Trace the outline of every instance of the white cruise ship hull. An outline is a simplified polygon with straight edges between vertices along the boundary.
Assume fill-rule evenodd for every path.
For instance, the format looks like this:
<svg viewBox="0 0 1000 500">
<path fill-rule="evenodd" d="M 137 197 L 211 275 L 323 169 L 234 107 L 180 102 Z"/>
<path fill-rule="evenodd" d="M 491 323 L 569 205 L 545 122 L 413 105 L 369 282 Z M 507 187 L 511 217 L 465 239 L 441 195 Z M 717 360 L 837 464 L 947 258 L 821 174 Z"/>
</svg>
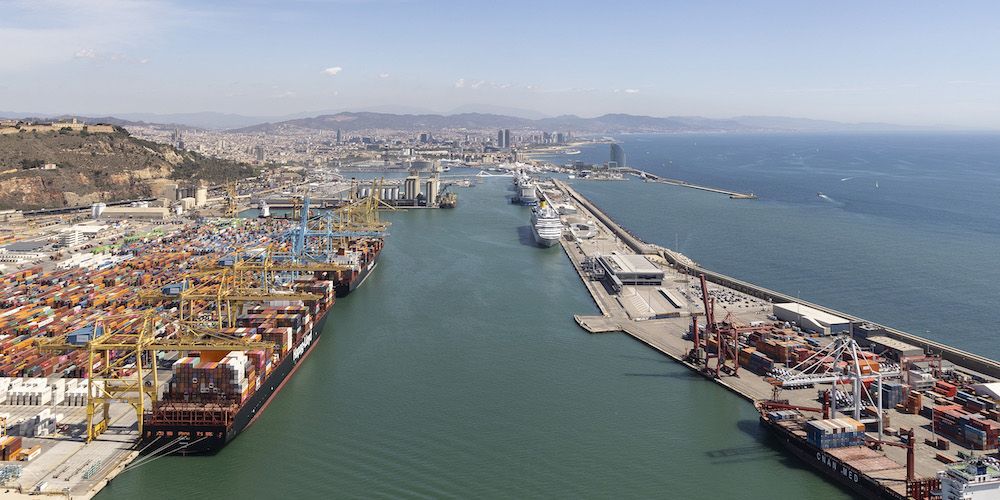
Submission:
<svg viewBox="0 0 1000 500">
<path fill-rule="evenodd" d="M 555 245 L 559 243 L 559 237 L 549 237 L 541 235 L 537 227 L 532 226 L 532 233 L 535 241 L 539 246 L 544 247 L 550 247 Z"/>
</svg>

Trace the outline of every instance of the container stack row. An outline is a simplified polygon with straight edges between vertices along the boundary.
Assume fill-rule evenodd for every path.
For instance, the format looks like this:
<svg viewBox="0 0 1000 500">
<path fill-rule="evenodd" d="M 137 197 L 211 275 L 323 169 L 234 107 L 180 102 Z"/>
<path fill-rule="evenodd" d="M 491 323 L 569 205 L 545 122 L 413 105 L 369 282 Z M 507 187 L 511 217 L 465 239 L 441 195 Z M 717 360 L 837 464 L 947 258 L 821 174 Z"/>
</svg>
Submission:
<svg viewBox="0 0 1000 500">
<path fill-rule="evenodd" d="M 126 242 L 94 250 L 104 252 L 98 255 L 109 257 L 108 264 L 89 268 L 75 267 L 45 271 L 37 266 L 0 276 L 0 373 L 2 377 L 83 377 L 86 372 L 86 353 L 81 351 L 62 353 L 39 352 L 36 346 L 40 339 L 86 331 L 95 321 L 137 312 L 148 307 L 136 292 L 139 288 L 173 286 L 182 283 L 185 272 L 194 268 L 198 260 L 212 257 L 194 257 L 198 250 L 219 254 L 240 247 L 268 244 L 272 229 L 262 224 L 247 224 L 240 226 L 208 225 L 184 226 L 170 234 L 152 233 L 125 238 Z M 75 336 L 81 345 L 94 336 L 81 334 Z"/>
<path fill-rule="evenodd" d="M 806 422 L 807 441 L 816 446 L 823 449 L 863 445 L 865 433 L 864 425 L 860 422 L 851 418 L 842 417 L 834 419 L 819 419 Z"/>
<path fill-rule="evenodd" d="M 932 417 L 935 432 L 950 438 L 970 448 L 981 450 L 1000 447 L 1000 423 L 994 420 L 984 418 L 978 414 L 966 412 L 960 405 L 942 405 L 934 408 Z"/>
</svg>

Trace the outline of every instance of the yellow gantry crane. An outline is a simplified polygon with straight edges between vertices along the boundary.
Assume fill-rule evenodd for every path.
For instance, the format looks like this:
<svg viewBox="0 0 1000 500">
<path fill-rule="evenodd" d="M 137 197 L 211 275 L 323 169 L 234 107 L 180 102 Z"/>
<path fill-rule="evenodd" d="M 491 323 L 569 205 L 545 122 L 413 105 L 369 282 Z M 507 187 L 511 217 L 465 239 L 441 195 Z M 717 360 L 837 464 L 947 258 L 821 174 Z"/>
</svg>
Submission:
<svg viewBox="0 0 1000 500">
<path fill-rule="evenodd" d="M 156 362 L 158 351 L 224 351 L 269 350 L 274 346 L 265 342 L 255 342 L 184 322 L 157 312 L 151 310 L 140 313 L 101 317 L 88 327 L 91 331 L 84 341 L 72 337 L 78 332 L 39 341 L 38 348 L 43 351 L 87 350 L 88 354 L 87 371 L 88 386 L 87 403 L 87 442 L 95 440 L 110 424 L 110 405 L 114 400 L 129 403 L 136 411 L 139 434 L 143 429 L 143 418 L 146 402 L 156 403 L 159 391 Z M 102 411 L 100 420 L 95 422 L 99 407 Z"/>
<path fill-rule="evenodd" d="M 226 203 L 224 211 L 225 218 L 236 218 L 238 215 L 238 190 L 236 181 L 229 181 L 226 185 Z"/>
<path fill-rule="evenodd" d="M 350 248 L 351 242 L 371 238 L 383 238 L 390 223 L 380 220 L 379 209 L 383 207 L 395 209 L 381 199 L 380 194 L 383 189 L 383 181 L 377 180 L 372 182 L 371 195 L 359 197 L 357 184 L 352 185 L 349 198 L 345 204 L 336 209 L 323 211 L 315 216 L 310 213 L 309 197 L 303 199 L 301 212 L 297 222 L 290 230 L 283 234 L 282 239 L 289 244 L 286 256 L 292 261 L 328 263 L 335 262 L 339 250 Z"/>
<path fill-rule="evenodd" d="M 228 264 L 212 264 L 202 267 L 201 271 L 190 274 L 176 295 L 165 294 L 160 290 L 142 290 L 139 295 L 148 302 L 153 303 L 177 301 L 180 320 L 192 324 L 200 324 L 220 329 L 234 326 L 242 304 L 250 302 L 283 301 L 305 301 L 322 299 L 317 295 L 280 287 L 280 275 L 293 275 L 301 273 L 334 272 L 349 270 L 347 266 L 335 263 L 276 261 L 273 256 L 275 252 L 273 246 L 245 256 L 243 252 L 237 252 Z"/>
</svg>

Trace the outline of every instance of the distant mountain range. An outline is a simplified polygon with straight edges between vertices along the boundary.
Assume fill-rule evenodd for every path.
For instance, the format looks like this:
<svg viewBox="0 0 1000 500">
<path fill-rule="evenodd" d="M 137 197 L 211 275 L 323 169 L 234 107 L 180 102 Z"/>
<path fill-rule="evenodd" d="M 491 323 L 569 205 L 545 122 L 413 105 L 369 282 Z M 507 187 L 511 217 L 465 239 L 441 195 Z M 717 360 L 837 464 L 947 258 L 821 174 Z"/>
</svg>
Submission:
<svg viewBox="0 0 1000 500">
<path fill-rule="evenodd" d="M 344 130 L 383 129 L 430 131 L 445 129 L 464 129 L 477 130 L 495 128 L 532 129 L 597 134 L 634 133 L 728 132 L 774 131 L 803 132 L 896 131 L 940 130 L 944 128 L 907 126 L 884 123 L 851 123 L 776 116 L 744 116 L 727 119 L 717 119 L 693 116 L 658 117 L 626 114 L 610 114 L 589 118 L 572 115 L 545 117 L 527 110 L 485 105 L 469 105 L 458 108 L 452 114 L 440 114 L 396 106 L 374 107 L 367 111 L 301 113 L 277 117 L 252 116 L 211 112 L 170 114 L 128 113 L 109 116 L 49 115 L 0 111 L 0 118 L 17 118 L 34 117 L 40 120 L 78 118 L 91 123 L 108 123 L 124 127 L 146 125 L 184 129 L 219 129 L 253 133 L 271 133 L 286 129 Z"/>
<path fill-rule="evenodd" d="M 740 117 L 729 119 L 716 119 L 686 116 L 658 117 L 623 114 L 610 114 L 589 118 L 572 115 L 534 119 L 500 114 L 478 113 L 462 113 L 449 115 L 431 114 L 399 114 L 364 112 L 342 112 L 311 117 L 264 123 L 238 129 L 235 131 L 272 133 L 290 129 L 341 130 L 349 131 L 369 129 L 383 129 L 425 131 L 448 129 L 464 129 L 477 130 L 495 128 L 523 129 L 528 128 L 552 131 L 573 131 L 579 133 L 666 133 L 689 132 L 815 131 L 882 131 L 929 130 L 924 127 L 913 127 L 879 123 L 850 123 L 783 117 Z"/>
</svg>

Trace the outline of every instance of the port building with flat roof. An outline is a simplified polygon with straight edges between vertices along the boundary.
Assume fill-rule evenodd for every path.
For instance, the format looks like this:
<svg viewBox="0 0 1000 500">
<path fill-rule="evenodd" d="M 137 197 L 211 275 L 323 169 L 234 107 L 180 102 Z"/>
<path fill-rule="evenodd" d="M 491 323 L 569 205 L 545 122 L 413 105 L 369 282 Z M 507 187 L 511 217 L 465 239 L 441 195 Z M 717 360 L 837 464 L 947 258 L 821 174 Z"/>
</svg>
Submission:
<svg viewBox="0 0 1000 500">
<path fill-rule="evenodd" d="M 775 303 L 773 307 L 774 314 L 780 321 L 793 322 L 804 330 L 823 335 L 829 335 L 841 333 L 849 333 L 851 329 L 851 322 L 847 319 L 800 303 Z"/>
</svg>

